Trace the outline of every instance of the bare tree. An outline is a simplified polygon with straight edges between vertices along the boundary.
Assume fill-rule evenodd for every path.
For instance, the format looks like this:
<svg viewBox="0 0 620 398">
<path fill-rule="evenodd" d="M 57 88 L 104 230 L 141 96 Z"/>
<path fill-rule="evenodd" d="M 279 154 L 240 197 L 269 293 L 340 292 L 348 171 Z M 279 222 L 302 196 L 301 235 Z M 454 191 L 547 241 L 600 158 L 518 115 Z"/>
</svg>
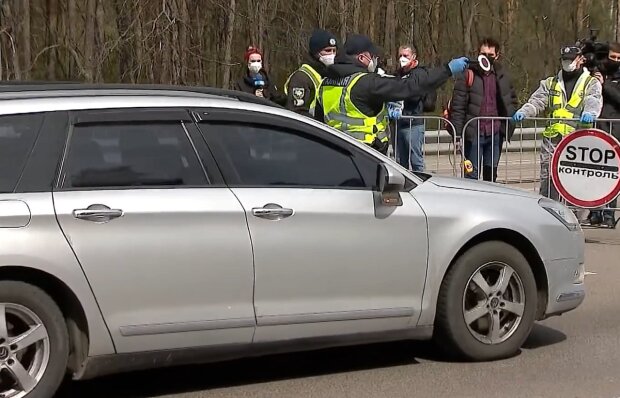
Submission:
<svg viewBox="0 0 620 398">
<path fill-rule="evenodd" d="M 85 33 L 84 38 L 84 53 L 86 80 L 90 82 L 94 81 L 95 77 L 95 69 L 96 65 L 95 56 L 95 22 L 96 4 L 97 0 L 87 0 Z"/>
<path fill-rule="evenodd" d="M 225 88 L 229 88 L 231 77 L 231 69 L 232 47 L 234 36 L 234 29 L 236 6 L 236 0 L 230 0 L 227 20 L 225 41 L 224 50 L 224 58 L 223 75 L 222 84 Z"/>
<path fill-rule="evenodd" d="M 31 49 L 31 36 L 30 5 L 30 0 L 20 0 L 19 3 L 21 7 L 19 17 L 21 24 L 19 43 L 20 51 L 22 55 L 23 65 L 23 78 L 29 81 L 31 74 L 32 62 Z"/>
</svg>

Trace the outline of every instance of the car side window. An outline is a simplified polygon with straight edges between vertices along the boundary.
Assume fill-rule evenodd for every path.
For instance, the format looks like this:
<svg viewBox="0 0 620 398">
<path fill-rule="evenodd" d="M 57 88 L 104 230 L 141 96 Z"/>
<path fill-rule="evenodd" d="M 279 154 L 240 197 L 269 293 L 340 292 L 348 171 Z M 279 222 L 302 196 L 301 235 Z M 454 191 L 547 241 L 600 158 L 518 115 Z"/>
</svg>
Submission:
<svg viewBox="0 0 620 398">
<path fill-rule="evenodd" d="M 240 186 L 285 186 L 327 188 L 372 189 L 374 181 L 369 184 L 365 181 L 350 153 L 343 149 L 310 135 L 288 129 L 256 124 L 219 122 L 201 123 L 201 127 L 216 144 L 214 155 L 219 164 L 225 165 L 221 170 L 229 184 Z"/>
<path fill-rule="evenodd" d="M 207 184 L 207 179 L 189 139 L 180 123 L 146 123 L 85 124 L 74 126 L 71 136 L 61 184 L 62 188 L 142 187 L 149 186 L 194 186 Z"/>
<path fill-rule="evenodd" d="M 25 166 L 33 147 L 44 118 L 44 114 L 21 114 L 17 115 L 10 115 L 0 116 L 0 192 L 6 193 L 13 192 Z"/>
</svg>

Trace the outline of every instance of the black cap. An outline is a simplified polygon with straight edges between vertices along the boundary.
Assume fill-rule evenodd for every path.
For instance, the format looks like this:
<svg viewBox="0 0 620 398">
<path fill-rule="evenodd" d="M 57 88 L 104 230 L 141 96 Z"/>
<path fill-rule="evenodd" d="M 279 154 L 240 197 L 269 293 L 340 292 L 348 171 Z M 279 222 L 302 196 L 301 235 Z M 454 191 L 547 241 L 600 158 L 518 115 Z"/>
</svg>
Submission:
<svg viewBox="0 0 620 398">
<path fill-rule="evenodd" d="M 360 54 L 364 52 L 369 52 L 372 56 L 377 56 L 382 55 L 380 51 L 372 42 L 369 37 L 362 35 L 355 34 L 348 36 L 344 46 L 345 52 L 348 55 L 355 55 Z"/>
<path fill-rule="evenodd" d="M 311 55 L 315 55 L 325 48 L 328 47 L 337 47 L 337 40 L 336 36 L 325 30 L 321 29 L 317 29 L 313 31 L 313 32 L 309 40 L 309 50 Z"/>
<path fill-rule="evenodd" d="M 582 52 L 580 48 L 576 46 L 572 45 L 567 45 L 569 46 L 563 46 L 561 49 L 561 59 L 564 60 L 573 60 L 577 58 L 577 56 L 582 55 Z"/>
</svg>

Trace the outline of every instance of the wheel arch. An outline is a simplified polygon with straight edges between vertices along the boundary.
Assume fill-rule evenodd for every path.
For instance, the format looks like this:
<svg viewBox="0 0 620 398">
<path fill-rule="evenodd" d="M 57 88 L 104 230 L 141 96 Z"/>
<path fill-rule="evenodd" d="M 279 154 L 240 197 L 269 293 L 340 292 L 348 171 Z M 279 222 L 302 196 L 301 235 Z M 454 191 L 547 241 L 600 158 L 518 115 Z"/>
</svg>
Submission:
<svg viewBox="0 0 620 398">
<path fill-rule="evenodd" d="M 77 373 L 87 358 L 90 340 L 90 332 L 87 317 L 84 309 L 79 299 L 69 286 L 55 276 L 39 269 L 21 266 L 2 266 L 0 269 L 0 280 L 6 280 L 17 281 L 27 283 L 38 287 L 47 293 L 58 305 L 65 319 L 70 341 L 70 352 L 68 368 L 71 373 Z"/>
<path fill-rule="evenodd" d="M 454 265 L 459 257 L 469 249 L 481 243 L 489 241 L 501 241 L 514 247 L 522 253 L 526 259 L 532 270 L 535 278 L 538 295 L 538 307 L 536 313 L 536 319 L 539 320 L 543 318 L 546 309 L 548 298 L 548 279 L 543 260 L 535 246 L 528 238 L 516 231 L 503 228 L 493 228 L 477 234 L 464 244 L 455 255 L 446 270 L 442 279 L 446 276 L 448 272 Z"/>
</svg>

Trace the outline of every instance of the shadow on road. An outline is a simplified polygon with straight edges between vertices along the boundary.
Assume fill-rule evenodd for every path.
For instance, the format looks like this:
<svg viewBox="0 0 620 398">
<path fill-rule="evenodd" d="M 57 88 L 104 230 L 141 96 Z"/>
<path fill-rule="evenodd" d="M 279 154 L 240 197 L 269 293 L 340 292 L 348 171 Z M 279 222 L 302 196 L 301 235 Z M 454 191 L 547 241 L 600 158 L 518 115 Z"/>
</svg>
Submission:
<svg viewBox="0 0 620 398">
<path fill-rule="evenodd" d="M 340 373 L 418 364 L 416 358 L 436 362 L 451 362 L 432 342 L 406 341 L 402 342 L 366 345 L 322 350 L 310 352 L 278 355 L 238 360 L 213 364 L 179 367 L 123 374 L 84 382 L 67 382 L 55 398 L 83 397 L 96 398 L 147 398 L 209 390 L 213 389 Z M 523 349 L 534 349 L 559 343 L 566 339 L 565 335 L 556 330 L 542 325 L 536 324 Z"/>
<path fill-rule="evenodd" d="M 566 340 L 567 336 L 563 333 L 555 329 L 539 324 L 535 324 L 530 335 L 523 345 L 523 349 L 535 349 L 553 345 L 560 343 Z"/>
<path fill-rule="evenodd" d="M 213 364 L 179 367 L 124 374 L 83 382 L 67 382 L 55 398 L 83 397 L 96 398 L 142 398 L 184 393 L 258 383 L 355 371 L 388 367 L 417 364 L 416 357 L 431 356 L 428 343 L 414 342 L 397 342 L 330 349 L 308 352 L 245 359 Z"/>
</svg>

